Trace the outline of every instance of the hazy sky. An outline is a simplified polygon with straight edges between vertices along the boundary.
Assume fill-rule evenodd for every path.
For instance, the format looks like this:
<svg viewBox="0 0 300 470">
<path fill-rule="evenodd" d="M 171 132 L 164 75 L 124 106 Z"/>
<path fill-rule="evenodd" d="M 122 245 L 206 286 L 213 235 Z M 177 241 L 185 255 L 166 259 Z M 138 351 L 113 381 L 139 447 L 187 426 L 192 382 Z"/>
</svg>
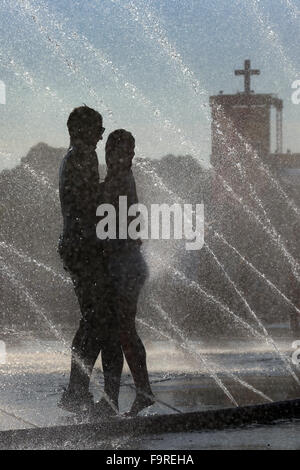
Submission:
<svg viewBox="0 0 300 470">
<path fill-rule="evenodd" d="M 156 158 L 170 152 L 177 154 L 191 153 L 207 163 L 210 152 L 210 113 L 208 97 L 222 89 L 229 94 L 243 89 L 243 79 L 234 76 L 233 69 L 243 67 L 244 58 L 251 59 L 253 67 L 261 69 L 261 75 L 252 79 L 252 88 L 258 92 L 274 92 L 284 99 L 284 147 L 300 152 L 300 135 L 299 128 L 300 106 L 291 103 L 292 82 L 299 78 L 300 42 L 299 38 L 300 0 L 47 0 L 0 0 L 0 78 L 6 85 L 6 104 L 0 104 L 0 159 L 0 168 L 12 166 L 36 143 L 42 141 L 54 146 L 69 146 L 65 122 L 72 107 L 86 103 L 102 112 L 107 133 L 116 128 L 126 128 L 135 134 L 140 155 Z M 98 145 L 99 155 L 103 159 L 103 146 Z"/>
</svg>

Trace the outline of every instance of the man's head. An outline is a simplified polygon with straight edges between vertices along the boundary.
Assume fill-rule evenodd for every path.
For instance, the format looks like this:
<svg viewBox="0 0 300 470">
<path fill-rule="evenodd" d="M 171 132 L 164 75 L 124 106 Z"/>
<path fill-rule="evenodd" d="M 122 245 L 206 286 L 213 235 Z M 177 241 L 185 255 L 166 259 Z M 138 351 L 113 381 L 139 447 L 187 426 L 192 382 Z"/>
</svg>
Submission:
<svg viewBox="0 0 300 470">
<path fill-rule="evenodd" d="M 132 164 L 132 160 L 135 154 L 135 140 L 131 133 L 123 129 L 118 129 L 111 133 L 108 137 L 105 149 L 106 153 L 106 161 L 107 167 L 111 170 L 117 171 L 130 168 Z"/>
<path fill-rule="evenodd" d="M 101 140 L 105 129 L 102 126 L 103 122 L 101 114 L 89 107 L 84 105 L 85 106 L 78 107 L 73 110 L 70 115 L 67 122 L 67 126 L 69 131 L 71 142 L 74 144 L 79 143 L 83 143 L 89 146 L 96 146 L 99 140 Z"/>
</svg>

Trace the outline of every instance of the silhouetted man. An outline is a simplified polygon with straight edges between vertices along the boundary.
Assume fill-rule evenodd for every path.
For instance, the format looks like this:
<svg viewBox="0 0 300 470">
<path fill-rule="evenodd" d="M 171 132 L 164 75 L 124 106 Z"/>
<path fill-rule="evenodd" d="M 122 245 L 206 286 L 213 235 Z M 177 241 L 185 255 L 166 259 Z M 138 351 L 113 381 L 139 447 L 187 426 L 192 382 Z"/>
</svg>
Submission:
<svg viewBox="0 0 300 470">
<path fill-rule="evenodd" d="M 70 148 L 61 165 L 59 183 L 60 200 L 63 218 L 63 232 L 60 238 L 59 250 L 65 269 L 71 274 L 82 315 L 79 328 L 72 343 L 72 352 L 71 369 L 69 385 L 61 398 L 59 406 L 69 411 L 76 412 L 90 408 L 93 404 L 93 398 L 89 391 L 89 383 L 93 367 L 101 350 L 106 393 L 115 407 L 118 408 L 118 398 L 123 361 L 123 354 L 119 343 L 118 330 L 110 313 L 106 296 L 108 295 L 106 269 L 103 258 L 101 241 L 96 237 L 96 211 L 100 198 L 100 190 L 97 155 L 95 149 L 105 130 L 102 126 L 102 116 L 94 110 L 86 106 L 82 106 L 73 110 L 69 117 L 67 124 L 70 136 Z M 114 411 L 106 402 L 102 401 L 104 411 Z"/>
</svg>

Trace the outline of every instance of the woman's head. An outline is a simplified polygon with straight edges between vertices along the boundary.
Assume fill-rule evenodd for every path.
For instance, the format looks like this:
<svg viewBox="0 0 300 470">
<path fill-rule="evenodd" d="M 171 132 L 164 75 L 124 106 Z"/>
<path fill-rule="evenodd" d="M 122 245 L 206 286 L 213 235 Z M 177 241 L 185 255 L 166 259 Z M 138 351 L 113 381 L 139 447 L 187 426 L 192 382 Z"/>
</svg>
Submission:
<svg viewBox="0 0 300 470">
<path fill-rule="evenodd" d="M 133 158 L 135 154 L 134 150 L 135 148 L 135 140 L 131 133 L 123 129 L 119 129 L 111 133 L 108 138 L 106 144 L 106 162 L 107 166 L 110 170 L 119 171 L 123 169 L 127 169 L 131 167 Z"/>
</svg>

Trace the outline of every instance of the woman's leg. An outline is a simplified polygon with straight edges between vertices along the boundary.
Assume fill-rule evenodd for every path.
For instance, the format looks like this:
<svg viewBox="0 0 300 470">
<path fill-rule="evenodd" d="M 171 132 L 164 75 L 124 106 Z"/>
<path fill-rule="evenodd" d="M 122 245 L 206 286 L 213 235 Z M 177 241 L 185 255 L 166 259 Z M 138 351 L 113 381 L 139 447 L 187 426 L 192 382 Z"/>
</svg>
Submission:
<svg viewBox="0 0 300 470">
<path fill-rule="evenodd" d="M 140 411 L 154 403 L 153 395 L 149 379 L 146 360 L 146 351 L 142 341 L 136 330 L 135 320 L 137 304 L 128 306 L 124 308 L 124 301 L 121 324 L 120 337 L 122 348 L 136 387 L 136 397 L 131 409 L 130 414 L 135 415 Z"/>
<path fill-rule="evenodd" d="M 150 385 L 146 361 L 146 353 L 145 348 L 136 330 L 135 322 L 139 293 L 145 281 L 147 273 L 147 267 L 143 258 L 139 250 L 120 252 L 110 258 L 110 275 L 112 291 L 111 297 L 116 319 L 118 323 L 120 340 L 123 351 L 135 384 L 137 395 L 131 409 L 131 414 L 136 414 L 144 408 L 149 406 L 154 403 L 152 390 Z"/>
</svg>

